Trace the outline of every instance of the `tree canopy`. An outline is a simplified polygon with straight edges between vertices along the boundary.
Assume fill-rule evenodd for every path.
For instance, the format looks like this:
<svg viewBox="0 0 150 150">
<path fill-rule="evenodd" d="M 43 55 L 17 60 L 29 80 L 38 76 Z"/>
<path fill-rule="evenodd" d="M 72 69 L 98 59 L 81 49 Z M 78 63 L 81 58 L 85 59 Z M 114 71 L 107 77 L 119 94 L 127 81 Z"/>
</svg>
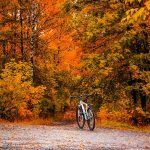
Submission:
<svg viewBox="0 0 150 150">
<path fill-rule="evenodd" d="M 85 93 L 92 93 L 91 100 L 96 110 L 100 110 L 103 106 L 111 104 L 111 109 L 119 109 L 119 104 L 124 103 L 123 107 L 126 109 L 135 109 L 139 106 L 144 111 L 148 111 L 150 107 L 150 55 L 149 51 L 150 37 L 150 0 L 59 0 L 43 1 L 35 0 L 5 0 L 0 3 L 0 74 L 0 117 L 8 118 L 12 116 L 15 118 L 19 118 L 27 116 L 34 116 L 36 114 L 43 116 L 48 116 L 51 112 L 64 111 L 74 105 L 70 102 L 69 95 L 79 95 Z M 12 102 L 14 106 L 12 109 Z"/>
</svg>

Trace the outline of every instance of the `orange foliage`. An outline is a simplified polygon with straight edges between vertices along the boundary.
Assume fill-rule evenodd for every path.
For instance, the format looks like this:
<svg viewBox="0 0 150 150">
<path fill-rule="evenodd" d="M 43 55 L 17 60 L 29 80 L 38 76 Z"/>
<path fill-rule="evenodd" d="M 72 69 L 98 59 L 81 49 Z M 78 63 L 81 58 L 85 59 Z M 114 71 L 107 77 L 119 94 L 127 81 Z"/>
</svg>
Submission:
<svg viewBox="0 0 150 150">
<path fill-rule="evenodd" d="M 66 113 L 65 111 L 64 118 L 62 118 L 66 121 L 70 121 L 75 120 L 76 116 L 76 115 L 75 111 L 67 111 Z"/>
<path fill-rule="evenodd" d="M 68 32 L 67 29 L 68 17 L 61 17 L 61 13 L 59 13 L 60 10 L 64 1 L 65 0 L 57 0 L 56 2 L 52 1 L 53 8 L 49 8 L 48 13 L 52 16 L 54 16 L 50 14 L 55 14 L 55 17 L 50 19 L 53 19 L 54 24 L 52 24 L 51 29 L 42 34 L 41 36 L 44 40 L 48 41 L 48 47 L 50 50 L 52 54 L 55 57 L 53 62 L 54 64 L 57 63 L 57 64 L 61 70 L 70 70 L 70 67 L 73 71 L 74 72 L 79 72 L 77 71 L 80 65 L 80 61 L 82 54 L 80 47 L 79 48 L 78 43 L 73 42 L 72 32 Z M 56 58 L 57 60 L 57 61 L 55 60 Z M 56 23 L 57 21 L 57 25 Z"/>
</svg>

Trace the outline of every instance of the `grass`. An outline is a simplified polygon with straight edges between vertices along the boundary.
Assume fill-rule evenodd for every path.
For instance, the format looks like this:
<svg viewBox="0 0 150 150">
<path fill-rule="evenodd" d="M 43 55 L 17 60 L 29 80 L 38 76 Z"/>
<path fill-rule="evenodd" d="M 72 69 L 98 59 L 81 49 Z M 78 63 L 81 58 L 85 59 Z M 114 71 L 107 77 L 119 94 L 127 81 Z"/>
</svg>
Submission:
<svg viewBox="0 0 150 150">
<path fill-rule="evenodd" d="M 98 121 L 97 119 L 96 126 L 99 127 L 110 128 L 114 129 L 125 130 L 133 131 L 142 132 L 150 132 L 150 125 L 144 126 L 134 126 L 129 123 L 122 122 L 112 121 L 107 120 L 103 121 Z"/>
</svg>

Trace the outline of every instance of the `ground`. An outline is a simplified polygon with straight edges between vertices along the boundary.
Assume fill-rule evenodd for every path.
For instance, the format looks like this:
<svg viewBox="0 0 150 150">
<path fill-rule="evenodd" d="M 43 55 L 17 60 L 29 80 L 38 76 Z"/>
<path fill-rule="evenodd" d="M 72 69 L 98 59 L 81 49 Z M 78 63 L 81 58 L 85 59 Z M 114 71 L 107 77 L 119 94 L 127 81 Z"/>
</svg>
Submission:
<svg viewBox="0 0 150 150">
<path fill-rule="evenodd" d="M 101 128 L 97 128 L 96 127 L 94 131 L 89 131 L 87 127 L 86 127 L 82 130 L 79 129 L 76 124 L 66 125 L 57 125 L 53 126 L 39 125 L 20 125 L 4 124 L 0 124 L 0 150 L 15 150 L 13 149 L 20 150 L 32 149 L 41 150 L 146 150 L 150 149 L 150 133 L 138 132 L 120 130 L 112 129 Z"/>
</svg>

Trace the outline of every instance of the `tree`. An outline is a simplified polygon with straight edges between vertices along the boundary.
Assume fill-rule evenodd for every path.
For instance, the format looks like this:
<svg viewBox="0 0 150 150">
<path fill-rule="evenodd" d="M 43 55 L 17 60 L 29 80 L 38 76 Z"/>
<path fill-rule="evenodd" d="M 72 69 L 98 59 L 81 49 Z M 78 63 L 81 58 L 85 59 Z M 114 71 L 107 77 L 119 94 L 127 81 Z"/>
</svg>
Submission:
<svg viewBox="0 0 150 150">
<path fill-rule="evenodd" d="M 0 104 L 0 114 L 1 118 L 2 118 L 12 121 L 21 119 L 38 117 L 40 112 L 41 111 L 39 106 L 40 100 L 43 97 L 44 93 L 45 87 L 41 86 L 35 87 L 32 86 L 32 82 L 30 80 L 30 66 L 29 64 L 25 62 L 21 62 L 17 63 L 12 60 L 11 62 L 6 64 L 1 74 L 0 85 L 0 99 L 1 97 Z"/>
<path fill-rule="evenodd" d="M 134 88 L 141 92 L 135 96 L 141 95 L 141 106 L 145 111 L 146 105 L 146 95 L 144 91 L 144 87 L 148 87 L 146 91 L 150 91 L 148 89 L 149 82 L 144 76 L 149 74 L 148 64 L 149 62 L 149 40 L 148 36 L 149 30 L 148 26 L 149 22 L 148 20 L 149 14 L 149 2 L 138 1 L 118 1 L 120 0 L 112 1 L 79 1 L 81 0 L 73 2 L 69 1 L 66 2 L 65 9 L 66 13 L 68 13 L 72 16 L 72 20 L 71 20 L 76 39 L 82 41 L 82 45 L 81 46 L 84 53 L 83 66 L 82 68 L 83 72 L 82 77 L 83 85 L 85 89 L 91 91 L 96 94 L 103 95 L 103 101 L 109 102 L 118 100 L 124 96 L 129 97 L 131 91 L 131 100 L 134 99 L 135 105 L 139 104 L 135 98 Z M 133 80 L 134 84 L 129 86 Z M 102 100 L 101 98 L 98 99 Z"/>
</svg>

